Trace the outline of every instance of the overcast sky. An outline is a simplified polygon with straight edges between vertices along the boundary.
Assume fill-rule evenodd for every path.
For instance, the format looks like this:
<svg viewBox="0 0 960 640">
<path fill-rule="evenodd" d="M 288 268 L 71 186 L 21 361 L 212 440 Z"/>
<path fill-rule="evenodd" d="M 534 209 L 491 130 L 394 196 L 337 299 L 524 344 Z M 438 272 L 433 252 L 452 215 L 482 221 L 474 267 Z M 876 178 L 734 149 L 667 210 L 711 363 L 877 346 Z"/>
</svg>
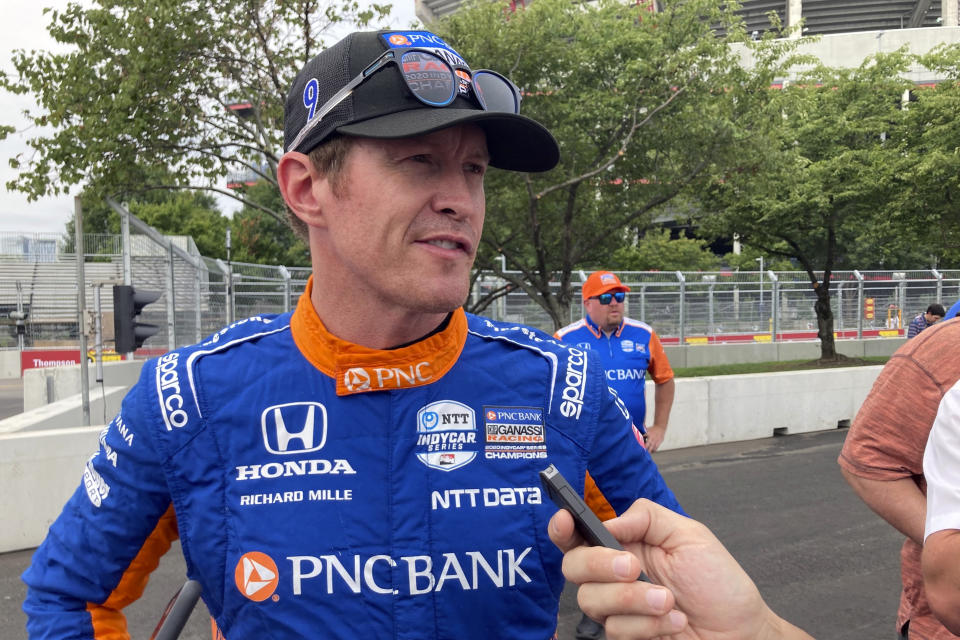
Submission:
<svg viewBox="0 0 960 640">
<path fill-rule="evenodd" d="M 34 135 L 24 130 L 28 124 L 21 114 L 31 103 L 30 96 L 18 96 L 0 90 L 0 124 L 16 126 L 17 132 L 0 141 L 0 232 L 62 232 L 73 211 L 73 196 L 79 194 L 81 187 L 73 187 L 68 195 L 46 198 L 28 203 L 25 194 L 7 190 L 5 184 L 16 176 L 16 171 L 9 167 L 9 158 L 30 152 L 25 140 Z M 69 4 L 68 0 L 2 0 L 4 12 L 8 19 L 0 21 L 0 68 L 8 72 L 13 72 L 12 53 L 15 49 L 48 50 L 55 44 L 45 31 L 50 18 L 42 13 L 45 6 L 62 9 Z M 414 20 L 414 0 L 395 0 L 390 26 L 403 29 Z M 91 4 L 90 0 L 83 0 L 83 4 Z"/>
</svg>

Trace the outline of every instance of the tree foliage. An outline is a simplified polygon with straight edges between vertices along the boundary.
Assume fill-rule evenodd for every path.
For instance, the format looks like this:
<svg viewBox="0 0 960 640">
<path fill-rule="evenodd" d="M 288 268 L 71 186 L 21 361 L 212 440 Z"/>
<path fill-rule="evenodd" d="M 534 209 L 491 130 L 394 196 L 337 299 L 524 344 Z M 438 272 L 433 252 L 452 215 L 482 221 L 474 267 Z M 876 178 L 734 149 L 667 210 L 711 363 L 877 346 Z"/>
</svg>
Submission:
<svg viewBox="0 0 960 640">
<path fill-rule="evenodd" d="M 682 237 L 672 240 L 670 230 L 661 228 L 648 230 L 635 245 L 624 246 L 616 249 L 602 267 L 613 270 L 636 271 L 666 270 L 699 271 L 708 271 L 720 268 L 721 259 L 711 251 L 705 240 Z"/>
<path fill-rule="evenodd" d="M 498 273 L 529 294 L 560 326 L 568 316 L 572 298 L 571 273 L 582 264 L 606 264 L 613 252 L 625 242 L 627 227 L 645 227 L 653 211 L 696 183 L 733 164 L 741 147 L 752 142 L 741 122 L 758 101 L 766 100 L 766 89 L 782 67 L 793 45 L 788 40 L 749 42 L 734 13 L 735 5 L 704 0 L 660 1 L 661 11 L 651 12 L 648 6 L 601 0 L 584 4 L 557 0 L 540 0 L 512 14 L 500 2 L 482 0 L 430 27 L 452 42 L 474 67 L 489 67 L 511 78 L 525 93 L 523 112 L 546 125 L 561 144 L 561 165 L 545 174 L 488 173 L 487 219 L 478 266 Z M 729 43 L 737 41 L 753 51 L 757 62 L 750 72 L 744 69 Z M 557 293 L 550 285 L 557 276 L 561 286 Z M 716 36 L 716 26 L 723 27 L 724 36 Z M 500 269 L 501 254 L 509 272 Z"/>
<path fill-rule="evenodd" d="M 108 195 L 125 199 L 156 189 L 197 189 L 216 192 L 244 201 L 243 195 L 218 186 L 229 172 L 251 172 L 274 186 L 276 163 L 282 150 L 283 110 L 287 89 L 302 64 L 340 36 L 330 34 L 340 22 L 362 27 L 380 20 L 389 12 L 389 5 L 361 4 L 354 0 L 95 0 L 86 7 L 74 2 L 61 11 L 48 10 L 50 36 L 67 47 L 67 52 L 17 51 L 14 56 L 15 74 L 0 75 L 0 88 L 35 96 L 37 106 L 26 117 L 41 133 L 28 141 L 32 154 L 9 160 L 20 174 L 6 186 L 26 193 L 31 198 L 64 193 L 73 185 L 83 184 L 95 199 Z M 247 205 L 283 221 L 284 211 L 245 201 Z M 9 127 L 0 128 L 0 138 L 10 133 Z M 249 109 L 230 109 L 238 104 L 249 104 Z"/>
<path fill-rule="evenodd" d="M 903 135 L 904 112 L 901 108 L 900 95 L 913 84 L 901 76 L 909 68 L 910 56 L 900 52 L 873 56 L 856 69 L 840 70 L 818 67 L 776 93 L 765 116 L 758 119 L 752 131 L 760 143 L 751 156 L 744 157 L 741 165 L 708 188 L 704 203 L 713 214 L 702 218 L 704 229 L 728 236 L 736 234 L 743 244 L 771 255 L 795 259 L 806 272 L 814 290 L 822 359 L 836 358 L 830 300 L 831 276 L 836 269 L 863 266 L 852 260 L 848 249 L 867 246 L 881 258 L 886 253 L 896 254 L 907 240 L 891 222 L 889 203 L 904 186 L 904 160 L 898 141 Z M 853 260 L 862 260 L 863 251 Z"/>
<path fill-rule="evenodd" d="M 933 71 L 941 80 L 932 86 L 917 86 L 910 93 L 911 100 L 904 103 L 904 131 L 897 140 L 899 153 L 903 160 L 901 179 L 888 204 L 889 215 L 884 225 L 909 242 L 918 257 L 912 264 L 941 268 L 960 268 L 960 120 L 957 116 L 960 111 L 960 45 L 941 46 L 918 59 L 922 66 Z"/>
<path fill-rule="evenodd" d="M 234 214 L 230 225 L 232 232 L 232 257 L 234 261 L 291 266 L 310 266 L 309 250 L 305 241 L 295 233 L 287 223 L 279 221 L 264 213 L 264 209 L 282 210 L 284 206 L 280 192 L 273 185 L 266 181 L 261 181 L 246 189 L 245 199 L 260 206 L 247 206 Z"/>
<path fill-rule="evenodd" d="M 229 221 L 221 213 L 213 196 L 207 193 L 191 191 L 151 191 L 125 202 L 127 209 L 134 215 L 164 234 L 188 236 L 192 237 L 201 255 L 216 258 L 225 258 L 225 231 Z M 88 189 L 81 194 L 84 234 L 121 234 L 120 216 L 104 200 Z M 67 245 L 72 247 L 75 236 L 75 218 L 72 217 L 66 224 Z"/>
</svg>

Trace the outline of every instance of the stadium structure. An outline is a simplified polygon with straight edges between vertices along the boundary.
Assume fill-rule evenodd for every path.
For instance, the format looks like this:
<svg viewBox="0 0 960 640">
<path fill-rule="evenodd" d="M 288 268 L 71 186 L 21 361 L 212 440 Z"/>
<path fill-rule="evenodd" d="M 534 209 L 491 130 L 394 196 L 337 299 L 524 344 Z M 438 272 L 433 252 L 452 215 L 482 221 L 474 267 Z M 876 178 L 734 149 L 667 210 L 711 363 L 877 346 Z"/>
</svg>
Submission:
<svg viewBox="0 0 960 640">
<path fill-rule="evenodd" d="M 869 55 L 879 52 L 890 52 L 906 45 L 912 53 L 924 53 L 940 44 L 960 43 L 960 0 L 744 0 L 739 11 L 749 32 L 758 38 L 770 27 L 769 12 L 776 12 L 787 27 L 803 24 L 793 36 L 821 36 L 801 44 L 799 51 L 816 57 L 830 67 L 856 67 Z M 415 0 L 416 15 L 425 24 L 456 12 L 462 4 L 462 0 Z M 911 70 L 910 78 L 919 83 L 934 82 L 938 80 L 922 68 Z M 532 0 L 504 0 L 513 8 Z M 659 2 L 653 0 L 653 11 Z"/>
</svg>

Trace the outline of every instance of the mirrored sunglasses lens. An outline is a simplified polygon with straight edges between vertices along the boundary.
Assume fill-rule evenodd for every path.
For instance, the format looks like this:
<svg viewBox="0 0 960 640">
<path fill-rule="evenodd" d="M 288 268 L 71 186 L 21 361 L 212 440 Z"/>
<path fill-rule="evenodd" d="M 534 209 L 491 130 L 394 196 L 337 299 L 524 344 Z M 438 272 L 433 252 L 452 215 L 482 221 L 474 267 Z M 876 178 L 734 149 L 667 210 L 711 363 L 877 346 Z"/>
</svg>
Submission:
<svg viewBox="0 0 960 640">
<path fill-rule="evenodd" d="M 421 100 L 427 104 L 434 106 L 444 106 L 452 102 L 456 91 L 455 78 L 451 68 L 441 59 L 431 54 L 421 51 L 411 51 L 403 54 L 401 58 L 401 67 L 403 75 L 411 91 Z"/>
<path fill-rule="evenodd" d="M 513 113 L 519 113 L 519 101 L 518 96 L 508 81 L 493 73 L 478 70 L 473 77 L 473 84 L 475 92 L 482 105 L 486 110 Z"/>
<path fill-rule="evenodd" d="M 625 297 L 625 292 L 621 292 L 600 294 L 597 298 L 601 305 L 608 305 L 614 300 L 619 303 L 624 301 Z"/>
</svg>

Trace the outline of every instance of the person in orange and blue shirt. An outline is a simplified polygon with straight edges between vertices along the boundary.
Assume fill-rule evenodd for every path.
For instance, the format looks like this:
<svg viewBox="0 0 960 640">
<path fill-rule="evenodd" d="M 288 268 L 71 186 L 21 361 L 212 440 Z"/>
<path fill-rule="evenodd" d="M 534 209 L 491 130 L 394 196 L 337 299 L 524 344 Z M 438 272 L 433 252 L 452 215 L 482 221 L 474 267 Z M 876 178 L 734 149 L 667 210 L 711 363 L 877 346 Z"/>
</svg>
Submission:
<svg viewBox="0 0 960 640">
<path fill-rule="evenodd" d="M 622 283 L 616 274 L 608 271 L 596 271 L 589 276 L 582 286 L 582 297 L 586 313 L 584 318 L 557 331 L 555 336 L 565 342 L 597 353 L 606 370 L 607 381 L 626 405 L 639 428 L 644 431 L 646 415 L 645 383 L 647 372 L 655 384 L 653 425 L 645 429 L 647 450 L 655 452 L 663 442 L 674 398 L 674 374 L 657 334 L 649 324 L 624 316 L 625 295 L 631 289 Z"/>
<path fill-rule="evenodd" d="M 589 276 L 582 286 L 582 298 L 586 313 L 584 318 L 557 331 L 555 337 L 580 349 L 597 354 L 606 371 L 607 382 L 627 407 L 637 428 L 642 432 L 646 447 L 652 453 L 663 443 L 674 398 L 674 374 L 659 339 L 652 327 L 645 323 L 624 316 L 624 303 L 629 287 L 623 284 L 616 274 L 608 271 L 596 271 Z M 617 514 L 588 473 L 586 477 L 585 500 L 601 520 L 611 519 Z M 584 640 L 601 637 L 601 626 L 584 615 L 577 627 L 577 638 Z M 648 371 L 655 384 L 653 424 L 645 429 L 646 410 L 645 382 Z"/>
</svg>

